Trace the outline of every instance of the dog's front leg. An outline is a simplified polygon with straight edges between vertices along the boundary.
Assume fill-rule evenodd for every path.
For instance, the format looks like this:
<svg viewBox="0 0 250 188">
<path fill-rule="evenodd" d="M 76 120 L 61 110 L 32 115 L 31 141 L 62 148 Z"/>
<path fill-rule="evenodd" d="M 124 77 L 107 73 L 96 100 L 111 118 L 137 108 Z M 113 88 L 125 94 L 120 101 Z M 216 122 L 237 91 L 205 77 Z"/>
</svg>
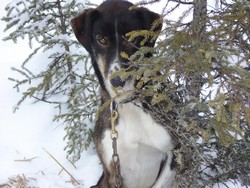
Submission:
<svg viewBox="0 0 250 188">
<path fill-rule="evenodd" d="M 173 154 L 172 151 L 167 153 L 167 160 L 164 165 L 162 170 L 158 178 L 154 184 L 152 188 L 174 188 L 175 170 L 173 169 L 171 169 L 171 163 L 173 158 Z"/>
</svg>

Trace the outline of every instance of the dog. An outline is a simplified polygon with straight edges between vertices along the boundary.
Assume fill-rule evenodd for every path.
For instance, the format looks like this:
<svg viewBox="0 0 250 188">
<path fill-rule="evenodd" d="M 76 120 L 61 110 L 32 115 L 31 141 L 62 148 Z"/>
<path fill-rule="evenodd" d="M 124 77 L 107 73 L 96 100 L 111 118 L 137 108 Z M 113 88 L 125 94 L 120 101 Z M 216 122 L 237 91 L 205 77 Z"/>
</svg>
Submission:
<svg viewBox="0 0 250 188">
<path fill-rule="evenodd" d="M 125 52 L 129 56 L 135 53 L 140 47 L 143 37 L 138 37 L 134 40 L 130 41 L 126 38 L 126 34 L 132 31 L 137 31 L 144 30 L 158 32 L 162 29 L 162 22 L 151 29 L 154 22 L 161 20 L 159 15 L 143 7 L 131 8 L 135 5 L 127 1 L 117 0 L 107 0 L 97 7 L 88 9 L 78 16 L 72 19 L 71 24 L 76 37 L 86 50 L 90 53 L 94 70 L 100 84 L 101 103 L 104 104 L 110 101 L 111 110 L 108 106 L 100 111 L 98 119 L 96 123 L 94 133 L 97 152 L 103 167 L 103 174 L 97 184 L 92 187 L 107 188 L 121 187 L 124 188 L 172 188 L 174 184 L 175 171 L 173 167 L 172 168 L 174 143 L 172 138 L 163 125 L 159 124 L 151 114 L 147 105 L 139 100 L 124 100 L 129 97 L 133 96 L 137 80 L 131 76 L 123 80 L 118 75 L 114 76 L 114 72 L 124 69 L 131 69 L 131 64 L 128 59 L 122 57 L 120 53 Z M 112 132 L 111 128 L 112 110 L 117 111 L 118 117 L 113 121 L 117 135 L 115 136 L 116 142 L 111 137 Z M 155 40 L 148 39 L 143 46 L 152 47 L 155 45 Z M 146 54 L 149 56 L 153 54 Z"/>
</svg>

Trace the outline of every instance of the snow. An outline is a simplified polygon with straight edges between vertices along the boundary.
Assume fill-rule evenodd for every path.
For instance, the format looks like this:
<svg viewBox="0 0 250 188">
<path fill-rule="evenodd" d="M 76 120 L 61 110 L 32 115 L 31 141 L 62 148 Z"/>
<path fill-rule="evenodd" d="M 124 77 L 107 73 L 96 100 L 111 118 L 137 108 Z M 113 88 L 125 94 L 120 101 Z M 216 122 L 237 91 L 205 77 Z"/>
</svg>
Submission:
<svg viewBox="0 0 250 188">
<path fill-rule="evenodd" d="M 90 149 L 82 154 L 82 158 L 75 164 L 76 168 L 66 159 L 66 153 L 64 149 L 66 142 L 62 140 L 65 135 L 64 127 L 59 124 L 52 122 L 53 116 L 56 112 L 50 105 L 42 103 L 33 104 L 29 101 L 25 102 L 16 113 L 12 113 L 15 105 L 21 97 L 21 93 L 17 93 L 13 88 L 13 83 L 8 80 L 9 77 L 16 77 L 10 67 L 20 67 L 22 62 L 25 60 L 30 52 L 27 41 L 19 41 L 15 44 L 11 42 L 4 42 L 0 40 L 0 54 L 1 58 L 0 67 L 0 85 L 1 89 L 0 96 L 0 187 L 4 184 L 11 184 L 10 178 L 24 177 L 28 182 L 28 187 L 41 187 L 45 188 L 49 187 L 58 188 L 67 187 L 65 188 L 78 187 L 87 188 L 95 184 L 101 174 L 101 168 L 99 164 L 99 160 L 92 145 Z M 4 7 L 11 1 L 7 0 L 1 0 L 0 5 L 0 17 L 4 16 Z M 78 181 L 80 185 L 73 181 L 70 175 L 64 171 L 60 172 L 63 168 L 45 151 L 47 151 Z M 2 32 L 5 27 L 5 23 L 0 21 L 1 34 L 1 38 L 7 34 Z M 35 65 L 42 65 L 42 58 L 38 61 Z M 60 36 L 65 40 L 66 36 Z M 42 57 L 42 54 L 38 57 Z"/>
<path fill-rule="evenodd" d="M 91 149 L 83 154 L 82 159 L 76 165 L 77 169 L 76 170 L 66 158 L 66 154 L 63 149 L 65 145 L 63 138 L 65 134 L 63 127 L 52 122 L 53 114 L 55 114 L 54 109 L 48 105 L 43 103 L 29 104 L 29 102 L 24 103 L 18 111 L 13 115 L 13 107 L 20 98 L 21 94 L 12 89 L 11 82 L 7 80 L 12 73 L 10 69 L 11 66 L 19 66 L 25 58 L 29 50 L 26 44 L 19 42 L 15 45 L 9 42 L 1 42 L 0 44 L 1 52 L 1 56 L 0 71 L 1 69 L 0 80 L 1 91 L 0 94 L 0 126 L 0 185 L 8 182 L 8 178 L 23 174 L 27 179 L 31 179 L 31 184 L 33 183 L 37 187 L 76 187 L 71 183 L 67 183 L 71 178 L 66 172 L 62 172 L 59 176 L 58 174 L 62 168 L 45 152 L 44 148 L 59 161 L 72 175 L 81 185 L 81 187 L 88 187 L 96 182 L 101 173 L 101 169 L 99 165 L 99 161 L 94 151 Z M 22 53 L 18 53 L 13 56 L 12 52 L 14 51 L 18 52 L 22 48 Z M 25 161 L 29 159 L 33 159 L 29 161 Z"/>
<path fill-rule="evenodd" d="M 41 103 L 31 104 L 28 102 L 24 103 L 20 109 L 13 115 L 13 107 L 21 96 L 21 94 L 16 92 L 12 88 L 11 82 L 8 81 L 8 77 L 13 73 L 9 70 L 11 66 L 16 66 L 24 60 L 26 56 L 23 54 L 29 51 L 22 42 L 15 45 L 8 42 L 3 43 L 1 40 L 1 61 L 0 68 L 1 72 L 0 77 L 0 84 L 1 88 L 0 97 L 0 167 L 0 185 L 8 182 L 8 178 L 9 178 L 24 174 L 26 178 L 33 180 L 29 183 L 33 183 L 37 187 L 76 187 L 71 183 L 67 183 L 71 178 L 67 173 L 63 172 L 59 175 L 61 168 L 43 149 L 44 148 L 48 151 L 81 183 L 82 187 L 88 187 L 96 182 L 101 172 L 98 159 L 93 150 L 90 150 L 84 153 L 81 160 L 76 164 L 77 169 L 76 170 L 66 158 L 66 154 L 63 149 L 65 145 L 63 138 L 65 134 L 63 127 L 52 122 L 52 118 L 55 113 L 53 109 L 49 105 Z M 14 57 L 11 52 L 20 50 L 23 49 L 22 54 L 16 54 Z M 26 163 L 24 159 L 25 159 L 33 159 Z"/>
<path fill-rule="evenodd" d="M 57 188 L 70 188 L 78 187 L 87 188 L 96 183 L 101 175 L 101 168 L 99 160 L 92 145 L 88 151 L 83 152 L 82 157 L 74 166 L 66 159 L 66 154 L 64 150 L 66 143 L 63 139 L 65 132 L 63 127 L 56 123 L 52 122 L 53 115 L 57 112 L 50 105 L 42 103 L 33 104 L 27 100 L 16 113 L 13 113 L 13 108 L 22 95 L 14 90 L 12 84 L 7 77 L 13 77 L 13 72 L 10 67 L 20 67 L 22 63 L 30 52 L 27 41 L 19 41 L 15 44 L 11 42 L 4 42 L 0 39 L 0 55 L 1 59 L 0 66 L 0 85 L 1 89 L 0 96 L 0 187 L 4 184 L 11 184 L 11 178 L 23 177 L 28 183 L 28 187 Z M 5 14 L 4 8 L 11 0 L 1 0 L 0 5 L 0 18 Z M 0 21 L 0 28 L 1 38 L 7 35 L 2 32 L 6 24 Z M 59 36 L 63 40 L 68 40 L 67 36 Z M 99 0 L 94 3 L 101 3 L 103 0 Z M 62 169 L 61 164 L 69 173 Z M 235 186 L 230 184 L 231 188 L 241 186 Z M 42 57 L 39 62 L 42 64 Z M 72 177 L 77 181 L 73 182 Z M 39 65 L 38 61 L 35 65 Z M 221 184 L 220 188 L 224 187 Z"/>
</svg>

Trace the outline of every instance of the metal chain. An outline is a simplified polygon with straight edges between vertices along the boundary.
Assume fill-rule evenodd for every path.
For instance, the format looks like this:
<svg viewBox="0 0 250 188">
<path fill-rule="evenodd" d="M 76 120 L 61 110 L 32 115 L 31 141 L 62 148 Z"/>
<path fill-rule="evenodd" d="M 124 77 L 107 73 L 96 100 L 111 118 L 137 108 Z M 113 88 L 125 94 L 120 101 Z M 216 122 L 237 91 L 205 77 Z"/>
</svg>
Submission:
<svg viewBox="0 0 250 188">
<path fill-rule="evenodd" d="M 120 188 L 122 184 L 122 180 L 120 172 L 120 161 L 119 156 L 117 152 L 117 139 L 115 138 L 111 139 L 114 141 L 112 142 L 113 148 L 113 154 L 112 156 L 113 164 L 115 168 L 115 186 L 118 188 Z"/>
<path fill-rule="evenodd" d="M 115 123 L 118 117 L 118 112 L 116 111 L 117 107 L 117 104 L 113 101 L 112 100 L 110 105 L 111 115 L 111 132 L 112 146 L 113 150 L 112 161 L 115 168 L 115 186 L 116 188 L 120 188 L 122 185 L 122 180 L 120 172 L 120 162 L 119 155 L 117 151 L 117 145 L 118 133 L 115 127 Z"/>
</svg>

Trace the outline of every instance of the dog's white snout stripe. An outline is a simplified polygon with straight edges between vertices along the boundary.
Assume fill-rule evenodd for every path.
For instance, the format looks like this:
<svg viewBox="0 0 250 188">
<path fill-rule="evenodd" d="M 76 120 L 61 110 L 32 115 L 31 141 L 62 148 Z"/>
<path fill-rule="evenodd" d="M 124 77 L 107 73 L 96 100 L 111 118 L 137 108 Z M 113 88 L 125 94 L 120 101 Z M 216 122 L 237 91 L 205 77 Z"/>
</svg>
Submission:
<svg viewBox="0 0 250 188">
<path fill-rule="evenodd" d="M 116 71 L 120 70 L 121 67 L 120 66 L 118 61 L 116 61 L 112 64 L 111 65 L 109 71 L 110 74 L 114 73 Z"/>
</svg>

